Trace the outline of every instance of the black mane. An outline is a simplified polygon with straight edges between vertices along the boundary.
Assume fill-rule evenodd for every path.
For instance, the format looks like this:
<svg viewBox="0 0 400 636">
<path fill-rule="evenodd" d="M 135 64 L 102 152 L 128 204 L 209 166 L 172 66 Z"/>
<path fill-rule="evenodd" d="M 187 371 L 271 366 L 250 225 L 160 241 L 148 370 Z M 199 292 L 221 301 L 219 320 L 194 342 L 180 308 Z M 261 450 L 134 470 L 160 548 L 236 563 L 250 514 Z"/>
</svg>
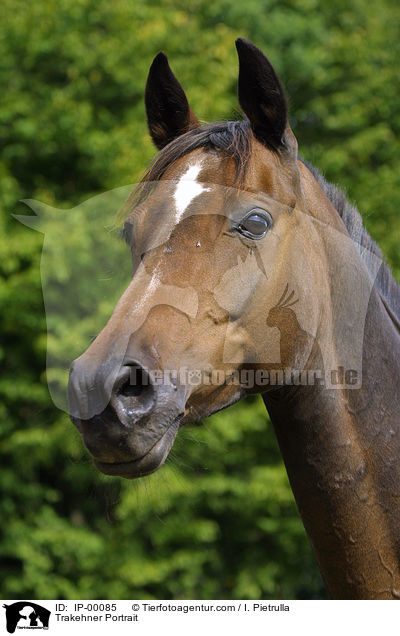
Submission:
<svg viewBox="0 0 400 636">
<path fill-rule="evenodd" d="M 363 224 L 361 213 L 349 202 L 344 190 L 326 181 L 319 171 L 313 166 L 303 159 L 300 159 L 311 172 L 321 188 L 342 219 L 348 232 L 370 272 L 374 276 L 376 272 L 376 262 L 381 263 L 374 282 L 375 287 L 393 320 L 400 328 L 400 286 L 393 277 L 390 267 L 384 261 L 381 249 L 371 237 Z"/>
</svg>

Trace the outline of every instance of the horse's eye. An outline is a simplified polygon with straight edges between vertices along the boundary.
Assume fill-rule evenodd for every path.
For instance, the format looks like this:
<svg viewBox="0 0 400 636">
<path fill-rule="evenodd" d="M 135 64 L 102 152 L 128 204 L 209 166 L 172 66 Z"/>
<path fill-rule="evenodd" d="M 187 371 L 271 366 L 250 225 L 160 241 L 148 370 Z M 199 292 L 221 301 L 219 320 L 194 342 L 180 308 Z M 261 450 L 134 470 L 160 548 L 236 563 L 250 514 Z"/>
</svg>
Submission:
<svg viewBox="0 0 400 636">
<path fill-rule="evenodd" d="M 272 225 L 272 220 L 269 214 L 262 209 L 256 208 L 251 211 L 240 223 L 238 227 L 239 232 L 245 236 L 250 238 L 257 239 L 263 238 Z"/>
</svg>

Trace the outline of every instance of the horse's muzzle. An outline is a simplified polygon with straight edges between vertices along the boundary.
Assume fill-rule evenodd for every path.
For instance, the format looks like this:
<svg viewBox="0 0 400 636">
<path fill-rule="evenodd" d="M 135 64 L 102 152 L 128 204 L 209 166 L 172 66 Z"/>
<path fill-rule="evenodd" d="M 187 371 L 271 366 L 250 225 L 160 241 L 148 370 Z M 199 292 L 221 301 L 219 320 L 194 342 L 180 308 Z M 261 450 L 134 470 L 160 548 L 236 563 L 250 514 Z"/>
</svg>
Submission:
<svg viewBox="0 0 400 636">
<path fill-rule="evenodd" d="M 116 374 L 111 373 L 109 364 L 97 368 L 94 374 L 83 357 L 72 363 L 68 387 L 68 399 L 71 419 L 78 429 L 99 470 L 106 474 L 132 478 L 147 475 L 155 470 L 163 464 L 172 446 L 179 428 L 179 423 L 184 413 L 184 403 L 183 392 L 174 384 L 156 384 L 148 371 L 136 361 L 122 366 Z"/>
</svg>

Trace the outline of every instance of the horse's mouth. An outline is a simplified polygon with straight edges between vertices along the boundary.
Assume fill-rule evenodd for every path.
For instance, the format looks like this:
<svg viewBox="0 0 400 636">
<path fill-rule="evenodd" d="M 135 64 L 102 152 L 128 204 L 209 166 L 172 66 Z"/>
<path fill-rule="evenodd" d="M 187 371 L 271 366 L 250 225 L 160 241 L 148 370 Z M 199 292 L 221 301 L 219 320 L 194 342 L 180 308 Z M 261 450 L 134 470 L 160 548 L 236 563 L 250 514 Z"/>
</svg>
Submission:
<svg viewBox="0 0 400 636">
<path fill-rule="evenodd" d="M 129 479 L 139 478 L 148 475 L 156 470 L 163 465 L 171 449 L 178 431 L 181 417 L 177 417 L 171 424 L 158 441 L 141 457 L 131 461 L 123 462 L 104 462 L 94 458 L 95 466 L 106 475 L 117 476 Z"/>
</svg>

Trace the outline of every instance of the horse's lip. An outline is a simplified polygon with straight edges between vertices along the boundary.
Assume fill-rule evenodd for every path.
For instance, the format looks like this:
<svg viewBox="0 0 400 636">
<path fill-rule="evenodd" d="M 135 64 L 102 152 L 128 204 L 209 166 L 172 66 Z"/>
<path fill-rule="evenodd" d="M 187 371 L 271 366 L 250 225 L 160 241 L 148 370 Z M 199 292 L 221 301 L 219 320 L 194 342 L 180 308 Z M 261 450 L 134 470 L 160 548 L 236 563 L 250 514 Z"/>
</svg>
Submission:
<svg viewBox="0 0 400 636">
<path fill-rule="evenodd" d="M 163 434 L 147 452 L 141 457 L 131 461 L 123 462 L 104 462 L 94 458 L 95 465 L 102 473 L 112 476 L 117 476 L 131 479 L 145 476 L 157 470 L 165 461 L 171 449 L 178 431 L 181 416 L 175 418 Z"/>
</svg>

